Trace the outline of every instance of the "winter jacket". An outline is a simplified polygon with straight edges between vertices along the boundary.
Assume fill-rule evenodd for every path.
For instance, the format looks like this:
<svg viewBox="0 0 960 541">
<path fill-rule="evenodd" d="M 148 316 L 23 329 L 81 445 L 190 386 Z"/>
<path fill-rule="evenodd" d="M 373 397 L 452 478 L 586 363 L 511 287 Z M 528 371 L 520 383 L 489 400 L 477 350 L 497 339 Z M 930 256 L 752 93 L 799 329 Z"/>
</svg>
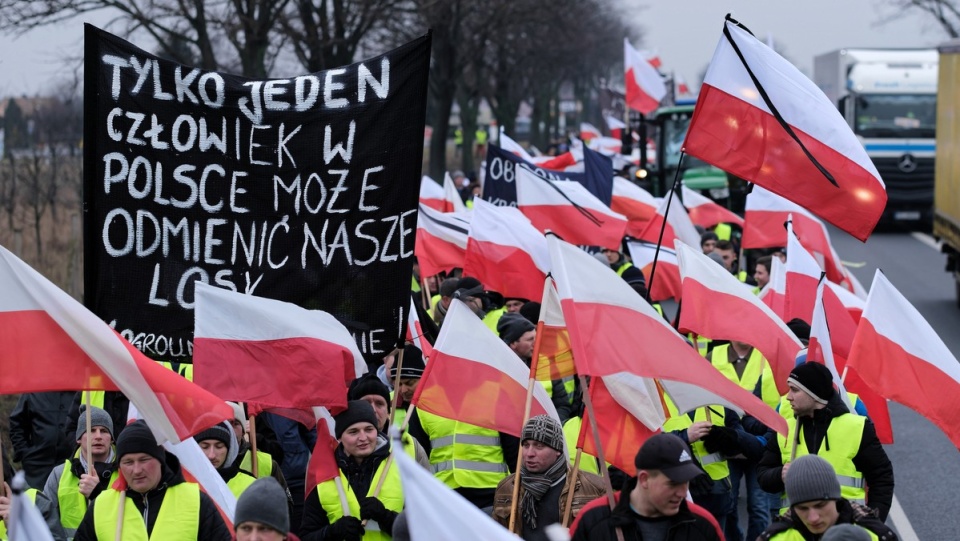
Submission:
<svg viewBox="0 0 960 541">
<path fill-rule="evenodd" d="M 577 472 L 571 509 L 571 517 L 575 518 L 586 504 L 604 495 L 605 491 L 601 478 L 597 475 L 582 471 Z M 514 487 L 517 474 L 512 474 L 500 482 L 496 490 L 494 499 L 493 518 L 504 527 L 509 527 Z M 560 494 L 558 504 L 561 520 L 563 515 L 571 484 L 572 467 L 567 466 L 567 477 Z M 523 538 L 523 521 L 518 508 L 518 516 L 512 531 Z M 521 484 L 519 495 L 521 499 L 525 491 Z"/>
<path fill-rule="evenodd" d="M 626 482 L 622 491 L 616 495 L 617 503 L 615 508 L 611 510 L 605 498 L 598 499 L 584 507 L 572 528 L 572 541 L 612 541 L 617 539 L 615 528 L 620 526 L 625 541 L 643 541 L 637 526 L 638 515 L 629 507 L 630 493 L 636 486 L 637 480 L 635 476 Z M 722 533 L 715 519 L 702 507 L 683 501 L 677 514 L 670 518 L 670 528 L 666 541 L 719 541 L 723 539 Z"/>
<path fill-rule="evenodd" d="M 885 520 L 892 504 L 894 485 L 893 467 L 877 436 L 873 423 L 868 418 L 864 425 L 859 449 L 852 460 L 854 465 L 861 474 L 868 488 L 867 504 L 877 510 L 881 520 Z M 836 392 L 824 408 L 815 411 L 813 417 L 803 417 L 799 421 L 804 438 L 811 453 L 823 446 L 829 446 L 829 439 L 825 437 L 827 429 L 834 418 L 848 414 L 848 410 Z M 781 473 L 783 466 L 777 435 L 772 431 L 766 436 L 767 442 L 762 457 L 758 465 L 758 481 L 761 488 L 770 493 L 783 493 L 784 487 Z M 794 418 L 790 423 L 798 422 Z"/>
<path fill-rule="evenodd" d="M 75 430 L 68 429 L 68 415 L 75 392 L 46 392 L 22 394 L 10 417 L 10 436 L 14 451 L 13 462 L 20 462 L 29 486 L 35 488 L 42 488 L 52 469 L 72 456 L 76 446 Z"/>
<path fill-rule="evenodd" d="M 837 501 L 839 515 L 836 524 L 855 524 L 874 533 L 882 541 L 894 541 L 898 539 L 897 535 L 878 516 L 876 510 L 860 504 L 843 499 Z M 806 541 L 819 541 L 823 536 L 813 534 L 808 530 L 799 518 L 793 515 L 792 511 L 788 511 L 783 515 L 775 518 L 765 531 L 761 534 L 759 541 L 777 540 L 779 535 L 792 530 L 797 533 Z"/>
<path fill-rule="evenodd" d="M 179 461 L 174 455 L 167 453 L 160 482 L 156 488 L 145 494 L 141 494 L 131 489 L 126 489 L 126 497 L 129 498 L 146 521 L 148 536 L 153 530 L 167 490 L 170 487 L 185 483 Z M 231 535 L 215 504 L 202 490 L 199 494 L 199 520 L 197 540 L 208 541 L 231 541 Z M 76 534 L 75 541 L 97 541 L 94 520 L 94 511 L 100 499 L 91 502 Z"/>
<path fill-rule="evenodd" d="M 61 509 L 60 492 L 61 479 L 67 467 L 69 467 L 70 483 L 78 485 L 70 488 L 79 494 L 79 479 L 86 471 L 86 463 L 78 456 L 55 467 L 51 472 L 43 488 L 44 495 L 50 500 L 51 504 L 57 511 L 61 524 L 67 524 L 63 513 L 74 514 L 79 518 L 81 513 L 85 513 L 87 502 L 94 500 L 104 490 L 108 488 L 112 477 L 117 470 L 117 466 L 115 462 L 106 463 L 96 462 L 94 466 L 100 482 L 92 491 L 89 498 L 78 501 L 70 497 L 62 504 L 75 507 L 68 509 Z M 73 538 L 75 531 L 75 523 L 72 527 L 63 526 L 68 537 Z"/>
</svg>

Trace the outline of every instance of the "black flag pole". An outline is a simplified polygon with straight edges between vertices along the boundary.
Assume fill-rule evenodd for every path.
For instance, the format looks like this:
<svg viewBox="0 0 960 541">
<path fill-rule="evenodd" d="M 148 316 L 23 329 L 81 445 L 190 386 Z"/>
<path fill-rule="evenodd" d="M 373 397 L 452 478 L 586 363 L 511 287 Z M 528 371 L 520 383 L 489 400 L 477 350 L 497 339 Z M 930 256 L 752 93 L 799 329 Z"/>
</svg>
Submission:
<svg viewBox="0 0 960 541">
<path fill-rule="evenodd" d="M 680 178 L 680 173 L 685 153 L 681 150 L 673 183 L 669 194 L 666 208 L 664 213 L 663 222 L 659 235 L 652 264 L 649 283 L 647 285 L 647 294 L 646 299 L 648 303 L 651 303 L 651 293 L 656 271 L 658 259 L 662 244 L 665 228 L 667 224 L 667 219 L 673 196 L 676 191 Z"/>
</svg>

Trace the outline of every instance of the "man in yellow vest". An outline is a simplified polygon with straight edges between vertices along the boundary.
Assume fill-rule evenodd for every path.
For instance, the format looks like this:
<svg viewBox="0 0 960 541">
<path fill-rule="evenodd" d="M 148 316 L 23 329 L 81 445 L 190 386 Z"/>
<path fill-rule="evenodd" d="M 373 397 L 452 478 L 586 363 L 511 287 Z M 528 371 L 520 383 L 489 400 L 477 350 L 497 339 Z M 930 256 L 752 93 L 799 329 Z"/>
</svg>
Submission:
<svg viewBox="0 0 960 541">
<path fill-rule="evenodd" d="M 286 491 L 273 477 L 266 477 L 256 480 L 238 499 L 234 516 L 235 529 L 237 534 L 236 541 L 299 541 L 299 537 L 290 532 L 290 518 L 286 503 Z"/>
<path fill-rule="evenodd" d="M 894 477 L 892 465 L 877 437 L 873 423 L 867 418 L 850 412 L 835 389 L 830 371 L 822 364 L 808 361 L 795 367 L 787 378 L 788 390 L 787 398 L 793 412 L 779 412 L 787 418 L 789 432 L 786 437 L 772 432 L 768 433 L 765 451 L 758 465 L 758 483 L 766 492 L 779 493 L 784 492 L 784 481 L 794 459 L 807 454 L 819 455 L 833 466 L 844 498 L 868 505 L 878 511 L 880 518 L 885 520 L 891 506 L 894 488 Z"/>
<path fill-rule="evenodd" d="M 851 539 L 896 540 L 897 536 L 870 508 L 843 498 L 835 470 L 827 461 L 815 455 L 804 455 L 795 460 L 785 477 L 786 494 L 791 502 L 790 509 L 776 519 L 758 538 L 764 541 L 784 541 L 814 539 Z M 838 533 L 844 529 L 850 529 L 850 536 L 834 536 L 828 532 Z"/>
<path fill-rule="evenodd" d="M 393 524 L 405 504 L 398 469 L 394 461 L 388 461 L 390 446 L 387 438 L 377 430 L 378 419 L 372 407 L 365 400 L 348 401 L 347 409 L 335 416 L 335 434 L 340 443 L 334 453 L 339 468 L 341 487 L 333 480 L 324 481 L 314 488 L 306 498 L 300 535 L 302 541 L 367 541 L 391 539 Z M 379 496 L 373 496 L 379 480 L 386 475 Z M 349 513 L 345 512 L 342 503 L 345 499 Z"/>
<path fill-rule="evenodd" d="M 127 541 L 146 541 L 150 539 L 176 541 L 231 541 L 231 535 L 223 519 L 212 500 L 196 484 L 185 481 L 177 458 L 169 454 L 158 444 L 151 430 L 144 421 L 140 420 L 127 426 L 118 437 L 116 447 L 121 475 L 128 488 L 122 491 L 113 486 L 103 491 L 95 501 L 91 502 L 77 531 L 75 541 L 114 541 L 118 530 L 119 512 L 121 501 L 124 506 L 121 538 Z"/>
<path fill-rule="evenodd" d="M 240 463 L 236 460 L 239 448 L 232 430 L 227 427 L 227 423 L 223 422 L 213 426 L 193 436 L 200 448 L 226 484 L 235 497 L 239 497 L 256 479 L 249 471 L 240 470 Z"/>
<path fill-rule="evenodd" d="M 113 421 L 107 412 L 102 409 L 91 406 L 91 428 L 89 434 L 86 430 L 85 406 L 80 406 L 80 422 L 76 431 L 76 439 L 78 446 L 78 455 L 55 467 L 46 481 L 43 491 L 59 514 L 61 524 L 68 538 L 72 539 L 88 507 L 88 502 L 93 500 L 116 480 L 118 474 L 115 454 L 113 448 Z M 95 472 L 89 473 L 91 463 Z M 90 457 L 87 453 L 89 439 Z"/>
</svg>

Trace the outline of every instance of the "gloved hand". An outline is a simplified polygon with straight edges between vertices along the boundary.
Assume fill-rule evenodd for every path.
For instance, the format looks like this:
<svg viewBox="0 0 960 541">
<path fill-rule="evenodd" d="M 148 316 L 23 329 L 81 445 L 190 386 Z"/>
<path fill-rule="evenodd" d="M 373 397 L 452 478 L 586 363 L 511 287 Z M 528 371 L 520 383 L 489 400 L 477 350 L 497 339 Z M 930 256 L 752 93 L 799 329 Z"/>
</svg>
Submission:
<svg viewBox="0 0 960 541">
<path fill-rule="evenodd" d="M 740 454 L 742 451 L 738 442 L 737 431 L 731 428 L 719 426 L 713 426 L 710 431 L 703 439 L 704 446 L 709 453 L 718 452 L 725 456 L 734 456 Z"/>
<path fill-rule="evenodd" d="M 327 528 L 324 537 L 324 541 L 361 541 L 365 531 L 359 519 L 351 516 L 346 516 L 339 519 Z"/>
<path fill-rule="evenodd" d="M 378 499 L 374 497 L 368 497 L 360 500 L 360 514 L 363 519 L 376 521 L 380 527 L 382 531 L 390 532 L 397 514 L 396 512 L 386 509 L 383 503 Z"/>
<path fill-rule="evenodd" d="M 692 496 L 696 499 L 710 495 L 712 492 L 714 482 L 710 476 L 704 473 L 692 479 L 689 484 L 689 490 Z"/>
</svg>

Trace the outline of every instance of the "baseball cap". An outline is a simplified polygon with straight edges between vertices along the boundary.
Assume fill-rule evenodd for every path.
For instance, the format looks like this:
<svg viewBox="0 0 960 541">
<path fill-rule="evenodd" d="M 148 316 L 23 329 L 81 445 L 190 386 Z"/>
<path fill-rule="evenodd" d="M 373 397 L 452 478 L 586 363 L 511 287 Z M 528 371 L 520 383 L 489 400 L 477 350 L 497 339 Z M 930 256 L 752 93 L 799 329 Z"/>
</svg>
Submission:
<svg viewBox="0 0 960 541">
<path fill-rule="evenodd" d="M 700 475 L 705 473 L 696 463 L 689 448 L 685 442 L 676 435 L 668 433 L 662 433 L 651 437 L 642 445 L 635 459 L 636 470 L 661 470 L 672 482 L 681 483 L 687 482 Z"/>
</svg>

